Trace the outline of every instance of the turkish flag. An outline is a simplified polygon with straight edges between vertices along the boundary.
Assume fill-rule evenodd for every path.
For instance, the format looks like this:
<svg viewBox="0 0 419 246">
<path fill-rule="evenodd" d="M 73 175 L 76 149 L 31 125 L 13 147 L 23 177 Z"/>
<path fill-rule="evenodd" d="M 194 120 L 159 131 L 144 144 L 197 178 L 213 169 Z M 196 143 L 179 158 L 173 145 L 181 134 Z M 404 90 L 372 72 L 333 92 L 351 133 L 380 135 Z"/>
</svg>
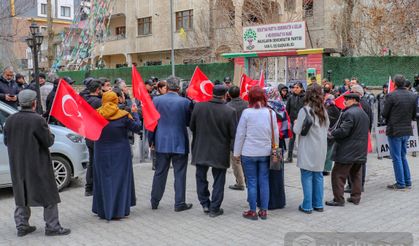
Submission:
<svg viewBox="0 0 419 246">
<path fill-rule="evenodd" d="M 50 114 L 53 116 L 65 126 L 77 133 L 89 139 L 94 141 L 98 140 L 103 129 L 109 122 L 103 117 L 80 96 L 77 93 L 68 83 L 61 79 L 53 102 Z"/>
<path fill-rule="evenodd" d="M 347 91 L 335 99 L 335 104 L 339 109 L 343 110 L 345 108 L 344 101 L 344 95 L 348 94 L 349 93 L 351 92 L 349 90 Z"/>
<path fill-rule="evenodd" d="M 391 76 L 389 76 L 388 89 L 388 93 L 390 93 L 394 91 L 395 90 L 395 86 L 393 80 L 392 82 Z"/>
<path fill-rule="evenodd" d="M 265 79 L 263 69 L 260 73 L 259 86 L 262 88 L 264 88 L 265 83 Z"/>
<path fill-rule="evenodd" d="M 240 97 L 244 100 L 248 101 L 248 93 L 249 91 L 252 87 L 257 85 L 260 86 L 263 78 L 263 76 L 262 74 L 260 80 L 253 80 L 245 74 L 243 74 L 241 78 L 240 87 Z M 263 88 L 262 86 L 261 88 Z"/>
<path fill-rule="evenodd" d="M 154 132 L 160 118 L 160 114 L 155 107 L 149 94 L 145 87 L 145 85 L 141 76 L 137 70 L 135 66 L 132 66 L 132 88 L 134 97 L 140 101 L 141 105 L 144 123 L 145 129 L 151 132 Z"/>
<path fill-rule="evenodd" d="M 197 65 L 194 72 L 187 90 L 187 97 L 197 102 L 203 102 L 211 100 L 213 96 L 213 89 L 214 85 L 208 78 L 200 69 Z"/>
</svg>

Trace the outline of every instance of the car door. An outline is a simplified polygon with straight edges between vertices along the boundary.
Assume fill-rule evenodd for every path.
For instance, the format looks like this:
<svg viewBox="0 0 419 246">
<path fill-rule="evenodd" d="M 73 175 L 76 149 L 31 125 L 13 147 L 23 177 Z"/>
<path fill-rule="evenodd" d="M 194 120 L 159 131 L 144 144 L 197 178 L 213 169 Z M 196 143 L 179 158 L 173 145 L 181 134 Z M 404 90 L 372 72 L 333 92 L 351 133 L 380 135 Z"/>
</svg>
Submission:
<svg viewBox="0 0 419 246">
<path fill-rule="evenodd" d="M 0 108 L 0 123 L 2 126 L 0 126 L 0 186 L 4 186 L 11 183 L 11 178 L 10 174 L 9 161 L 7 150 L 7 148 L 4 142 L 3 126 L 8 116 L 10 115 L 9 113 Z"/>
</svg>

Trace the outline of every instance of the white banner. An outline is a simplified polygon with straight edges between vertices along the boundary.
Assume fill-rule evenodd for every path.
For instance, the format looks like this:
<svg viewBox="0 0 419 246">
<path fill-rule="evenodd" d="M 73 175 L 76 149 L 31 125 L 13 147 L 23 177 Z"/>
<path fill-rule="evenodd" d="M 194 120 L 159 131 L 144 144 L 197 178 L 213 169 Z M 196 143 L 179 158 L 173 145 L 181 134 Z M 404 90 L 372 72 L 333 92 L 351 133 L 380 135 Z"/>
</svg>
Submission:
<svg viewBox="0 0 419 246">
<path fill-rule="evenodd" d="M 376 127 L 376 139 L 377 153 L 379 157 L 388 156 L 390 156 L 389 146 L 388 141 L 388 139 L 386 135 L 386 126 L 382 126 L 380 127 Z M 407 142 L 407 152 L 412 152 L 419 151 L 418 140 L 418 135 L 417 126 L 416 122 L 412 121 L 413 132 L 414 136 L 411 136 Z"/>
<path fill-rule="evenodd" d="M 296 49 L 305 48 L 306 39 L 305 36 L 306 26 L 304 21 L 300 22 L 282 23 L 264 25 L 247 27 L 243 27 L 243 43 L 244 51 L 264 51 L 273 50 Z"/>
</svg>

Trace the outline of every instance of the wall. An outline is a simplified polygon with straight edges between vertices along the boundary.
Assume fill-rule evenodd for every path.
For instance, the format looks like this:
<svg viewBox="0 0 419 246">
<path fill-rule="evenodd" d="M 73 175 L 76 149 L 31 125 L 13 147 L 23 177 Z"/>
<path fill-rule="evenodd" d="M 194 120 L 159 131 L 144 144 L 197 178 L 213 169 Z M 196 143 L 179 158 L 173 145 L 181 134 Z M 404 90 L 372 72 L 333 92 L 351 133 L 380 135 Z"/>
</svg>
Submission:
<svg viewBox="0 0 419 246">
<path fill-rule="evenodd" d="M 324 75 L 328 70 L 332 70 L 332 79 L 337 85 L 341 85 L 344 79 L 354 76 L 358 78 L 361 83 L 365 83 L 366 85 L 379 86 L 387 83 L 390 75 L 393 76 L 396 74 L 402 74 L 406 76 L 406 78 L 413 82 L 413 76 L 419 72 L 419 56 L 398 56 L 400 57 L 386 56 L 384 57 L 324 57 Z"/>
</svg>

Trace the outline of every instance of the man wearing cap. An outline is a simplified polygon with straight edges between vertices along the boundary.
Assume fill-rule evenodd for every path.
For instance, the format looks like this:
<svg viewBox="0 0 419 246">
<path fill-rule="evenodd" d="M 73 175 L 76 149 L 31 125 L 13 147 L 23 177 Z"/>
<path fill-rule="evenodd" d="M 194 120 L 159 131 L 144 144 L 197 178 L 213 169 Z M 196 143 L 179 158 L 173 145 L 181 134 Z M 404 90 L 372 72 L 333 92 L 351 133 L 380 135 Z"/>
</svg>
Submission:
<svg viewBox="0 0 419 246">
<path fill-rule="evenodd" d="M 14 75 L 13 67 L 9 66 L 3 69 L 3 72 L 0 78 L 0 101 L 1 101 L 12 107 L 17 108 L 18 106 L 17 99 L 17 95 L 19 91 L 19 87 L 13 79 Z"/>
<path fill-rule="evenodd" d="M 160 201 L 164 194 L 170 163 L 172 163 L 174 174 L 175 201 L 174 210 L 178 212 L 192 208 L 192 204 L 185 203 L 186 195 L 186 178 L 189 148 L 189 143 L 187 127 L 189 124 L 192 105 L 188 99 L 179 96 L 178 92 L 180 88 L 180 79 L 172 76 L 167 79 L 168 87 L 168 93 L 159 97 L 155 97 L 153 101 L 156 108 L 160 114 L 160 118 L 155 132 L 149 135 L 149 144 L 154 147 L 156 154 L 156 165 L 153 179 L 151 195 L 151 205 L 152 209 L 157 209 Z"/>
<path fill-rule="evenodd" d="M 23 236 L 36 230 L 36 226 L 30 226 L 28 222 L 30 217 L 31 212 L 30 207 L 44 207 L 45 233 L 46 236 L 68 235 L 71 231 L 62 227 L 59 222 L 57 205 L 60 201 L 60 199 L 55 179 L 49 147 L 53 145 L 54 141 L 54 136 L 50 131 L 45 119 L 41 116 L 35 113 L 36 105 L 36 92 L 27 89 L 22 91 L 18 94 L 18 98 L 21 109 L 19 112 L 12 115 L 6 120 L 4 131 L 4 142 L 8 149 L 10 169 L 16 208 L 14 215 L 17 231 L 19 237 Z M 22 150 L 26 153 L 22 156 Z"/>
<path fill-rule="evenodd" d="M 332 187 L 334 199 L 326 202 L 326 205 L 331 206 L 344 206 L 345 202 L 344 195 L 344 188 L 348 175 L 352 182 L 351 197 L 346 200 L 358 206 L 361 198 L 362 180 L 361 172 L 362 166 L 367 161 L 368 135 L 369 120 L 366 113 L 359 107 L 360 97 L 357 93 L 350 93 L 345 95 L 344 96 L 346 108 L 342 112 L 341 119 L 337 128 L 330 133 L 328 137 L 334 139 L 337 144 L 335 157 L 334 158 L 335 164 L 332 171 Z"/>
<path fill-rule="evenodd" d="M 209 217 L 215 217 L 223 214 L 223 209 L 220 207 L 223 200 L 226 172 L 230 165 L 230 152 L 231 146 L 234 142 L 237 120 L 236 111 L 225 104 L 227 90 L 226 86 L 221 84 L 213 86 L 213 98 L 208 102 L 202 102 L 195 105 L 193 110 L 190 124 L 190 128 L 193 134 L 192 153 L 192 164 L 196 166 L 196 181 L 198 198 L 203 208 L 204 213 L 209 213 Z M 210 167 L 214 181 L 211 199 L 208 187 L 207 173 Z"/>
<path fill-rule="evenodd" d="M 386 120 L 387 123 L 386 132 L 388 139 L 390 150 L 390 154 L 393 161 L 393 165 L 396 183 L 387 186 L 387 188 L 397 190 L 402 190 L 411 188 L 412 184 L 409 165 L 406 156 L 408 139 L 413 135 L 412 121 L 416 120 L 416 103 L 417 97 L 414 93 L 407 90 L 405 86 L 405 77 L 402 75 L 395 75 L 393 79 L 395 84 L 396 89 L 387 95 L 382 115 Z"/>
</svg>

